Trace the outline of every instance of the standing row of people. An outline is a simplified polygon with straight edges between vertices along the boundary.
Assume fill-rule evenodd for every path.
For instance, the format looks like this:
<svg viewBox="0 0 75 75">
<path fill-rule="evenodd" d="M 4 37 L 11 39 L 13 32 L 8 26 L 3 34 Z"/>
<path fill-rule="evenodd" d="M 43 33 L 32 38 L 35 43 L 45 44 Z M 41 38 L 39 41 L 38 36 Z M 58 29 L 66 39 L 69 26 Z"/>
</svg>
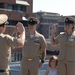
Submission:
<svg viewBox="0 0 75 75">
<path fill-rule="evenodd" d="M 19 33 L 19 35 L 15 37 L 11 36 L 7 34 L 4 34 L 5 30 L 6 30 L 6 26 L 8 18 L 9 17 L 5 14 L 0 14 L 0 75 L 11 75 L 9 74 L 10 72 L 9 73 L 10 69 L 9 65 L 10 63 L 11 58 L 10 60 L 11 54 L 11 47 L 14 48 L 18 48 L 23 47 L 22 51 L 22 55 L 21 68 L 21 75 L 38 75 L 39 73 L 39 69 L 42 65 L 43 66 L 44 61 L 46 56 L 46 41 L 43 35 L 42 35 L 36 31 L 36 28 L 39 22 L 39 20 L 37 18 L 33 17 L 29 18 L 28 21 L 28 29 L 29 29 L 28 33 L 25 34 L 25 29 L 22 23 L 18 22 L 15 27 L 15 32 L 16 34 Z M 42 52 L 41 61 L 39 61 L 39 54 L 40 50 Z"/>
<path fill-rule="evenodd" d="M 28 33 L 25 34 L 25 29 L 22 23 L 18 22 L 15 27 L 16 31 L 15 33 L 19 33 L 19 34 L 16 38 L 7 34 L 4 34 L 5 30 L 6 30 L 6 26 L 8 18 L 8 16 L 4 14 L 0 14 L 0 75 L 11 75 L 9 74 L 10 66 L 9 68 L 10 61 L 11 51 L 11 47 L 13 47 L 18 48 L 23 47 L 22 49 L 22 53 L 21 70 L 21 75 L 38 75 L 39 73 L 39 69 L 42 65 L 43 66 L 45 58 L 46 58 L 46 41 L 43 35 L 37 32 L 36 29 L 37 25 L 39 24 L 39 20 L 36 18 L 32 17 L 28 19 L 28 31 L 29 29 Z M 59 45 L 61 49 L 59 54 L 58 59 L 56 57 L 52 57 L 49 62 L 49 67 L 46 72 L 46 75 L 75 75 L 75 56 L 74 58 L 75 54 L 75 50 L 74 52 L 75 46 L 75 33 L 74 29 L 75 19 L 71 17 L 67 17 L 65 20 L 64 25 L 65 32 L 61 32 L 56 38 L 55 36 L 56 28 L 52 27 L 51 38 L 51 45 L 55 45 L 55 46 L 59 44 Z M 41 61 L 39 61 L 39 54 L 40 50 L 42 52 Z M 57 68 L 57 64 L 58 62 L 58 66 Z M 53 72 L 51 71 L 52 69 L 53 71 Z"/>
</svg>

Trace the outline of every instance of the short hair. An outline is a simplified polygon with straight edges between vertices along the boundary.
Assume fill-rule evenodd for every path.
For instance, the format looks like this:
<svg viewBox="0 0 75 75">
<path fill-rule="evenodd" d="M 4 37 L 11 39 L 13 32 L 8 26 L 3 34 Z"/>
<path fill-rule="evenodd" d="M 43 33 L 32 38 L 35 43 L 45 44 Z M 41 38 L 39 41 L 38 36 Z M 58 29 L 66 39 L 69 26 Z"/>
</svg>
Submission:
<svg viewBox="0 0 75 75">
<path fill-rule="evenodd" d="M 0 27 L 4 27 L 5 25 L 5 23 L 4 23 L 0 25 Z"/>
</svg>

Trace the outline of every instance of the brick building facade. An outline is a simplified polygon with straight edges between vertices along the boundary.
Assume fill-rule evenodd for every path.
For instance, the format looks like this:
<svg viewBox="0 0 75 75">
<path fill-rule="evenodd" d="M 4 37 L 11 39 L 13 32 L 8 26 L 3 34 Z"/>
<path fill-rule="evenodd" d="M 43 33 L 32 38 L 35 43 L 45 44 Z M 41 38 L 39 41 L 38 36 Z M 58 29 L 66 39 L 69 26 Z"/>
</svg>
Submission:
<svg viewBox="0 0 75 75">
<path fill-rule="evenodd" d="M 27 22 L 24 20 L 30 16 L 34 16 L 32 12 L 33 12 L 33 0 L 0 0 L 0 14 L 7 14 L 9 19 L 8 18 L 9 25 L 8 25 L 5 33 L 7 33 L 11 35 L 12 35 L 12 34 L 14 30 L 14 28 L 17 22 L 19 21 L 23 23 L 25 27 L 27 26 Z M 22 55 L 21 50 L 23 49 L 20 48 L 18 49 L 12 49 L 12 61 L 16 61 L 20 60 Z"/>
</svg>

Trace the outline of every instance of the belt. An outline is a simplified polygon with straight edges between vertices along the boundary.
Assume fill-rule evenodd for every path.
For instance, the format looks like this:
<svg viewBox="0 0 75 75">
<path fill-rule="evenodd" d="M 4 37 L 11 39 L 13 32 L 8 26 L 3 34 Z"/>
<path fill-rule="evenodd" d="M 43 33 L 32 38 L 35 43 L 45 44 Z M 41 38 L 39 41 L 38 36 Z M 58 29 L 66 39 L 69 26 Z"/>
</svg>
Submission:
<svg viewBox="0 0 75 75">
<path fill-rule="evenodd" d="M 29 61 L 30 61 L 34 60 L 31 58 L 26 59 Z"/>
<path fill-rule="evenodd" d="M 5 70 L 0 69 L 0 72 L 5 72 Z"/>
<path fill-rule="evenodd" d="M 23 58 L 28 61 L 32 61 L 36 59 L 38 59 L 38 57 L 27 57 L 29 58 L 25 57 L 27 58 Z"/>
</svg>

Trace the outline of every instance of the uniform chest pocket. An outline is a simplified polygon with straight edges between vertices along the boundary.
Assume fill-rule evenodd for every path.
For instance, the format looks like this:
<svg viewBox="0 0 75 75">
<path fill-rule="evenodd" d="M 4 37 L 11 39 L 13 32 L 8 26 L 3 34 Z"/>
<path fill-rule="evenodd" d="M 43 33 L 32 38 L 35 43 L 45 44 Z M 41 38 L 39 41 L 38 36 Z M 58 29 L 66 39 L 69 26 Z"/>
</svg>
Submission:
<svg viewBox="0 0 75 75">
<path fill-rule="evenodd" d="M 35 46 L 40 46 L 40 41 L 39 40 L 35 40 L 34 43 Z"/>
<path fill-rule="evenodd" d="M 69 45 L 67 46 L 75 46 L 75 38 L 68 38 L 67 44 Z"/>
<path fill-rule="evenodd" d="M 59 42 L 61 43 L 59 44 L 65 45 L 67 41 L 67 38 L 65 37 L 60 37 Z"/>
</svg>

